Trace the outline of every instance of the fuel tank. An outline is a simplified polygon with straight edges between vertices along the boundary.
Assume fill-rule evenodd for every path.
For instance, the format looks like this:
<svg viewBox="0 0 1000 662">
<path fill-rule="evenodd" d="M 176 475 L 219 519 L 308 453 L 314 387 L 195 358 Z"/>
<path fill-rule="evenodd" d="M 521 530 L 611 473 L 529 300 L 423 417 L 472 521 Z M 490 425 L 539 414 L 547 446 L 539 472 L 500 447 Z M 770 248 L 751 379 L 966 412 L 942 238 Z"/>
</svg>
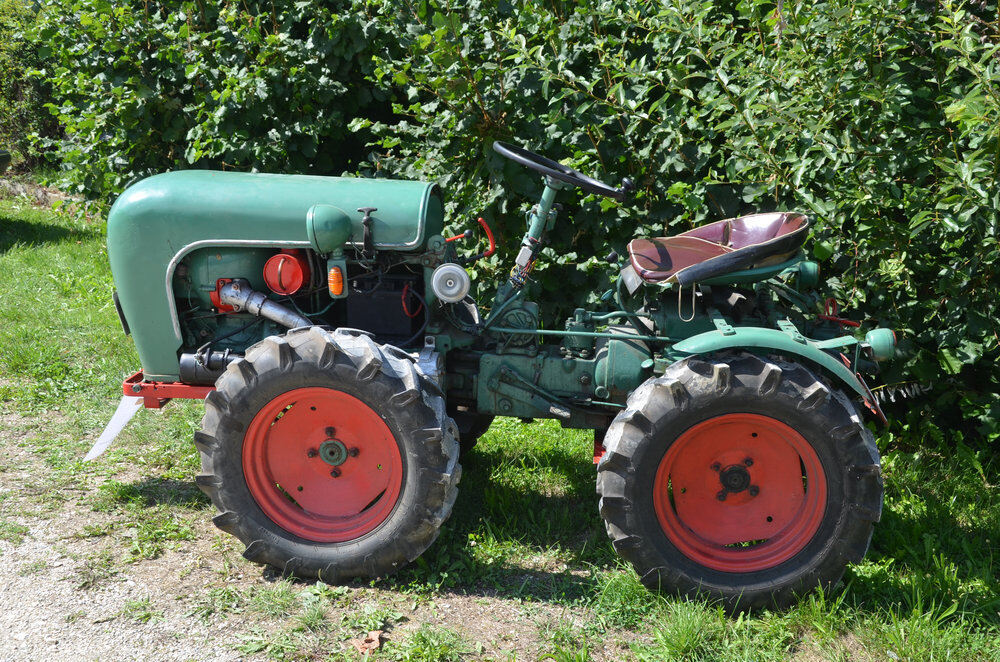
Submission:
<svg viewBox="0 0 1000 662">
<path fill-rule="evenodd" d="M 166 173 L 141 180 L 124 191 L 109 212 L 107 238 L 110 264 L 122 313 L 134 339 L 146 379 L 168 381 L 178 380 L 178 353 L 182 340 L 172 282 L 176 267 L 190 252 L 208 249 L 224 263 L 232 252 L 264 248 L 310 248 L 306 220 L 308 209 L 318 204 L 337 206 L 350 218 L 352 231 L 347 247 L 363 245 L 362 207 L 372 207 L 372 235 L 376 249 L 403 252 L 422 252 L 429 238 L 442 232 L 443 210 L 438 187 L 432 183 L 399 180 L 283 175 L 190 170 Z M 260 280 L 260 273 L 234 273 L 228 276 Z"/>
</svg>

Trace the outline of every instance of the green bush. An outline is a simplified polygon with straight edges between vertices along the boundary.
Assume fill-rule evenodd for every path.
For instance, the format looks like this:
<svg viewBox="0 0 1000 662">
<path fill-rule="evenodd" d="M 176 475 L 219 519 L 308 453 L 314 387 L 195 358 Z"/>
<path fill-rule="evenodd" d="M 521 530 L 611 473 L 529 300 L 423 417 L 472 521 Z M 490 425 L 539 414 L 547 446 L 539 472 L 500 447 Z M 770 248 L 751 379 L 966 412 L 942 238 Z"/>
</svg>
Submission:
<svg viewBox="0 0 1000 662">
<path fill-rule="evenodd" d="M 380 29 L 405 36 L 398 50 L 380 53 L 373 80 L 397 86 L 403 99 L 394 108 L 401 121 L 357 124 L 377 133 L 370 162 L 374 171 L 446 182 L 456 217 L 485 213 L 512 239 L 524 231 L 519 210 L 539 197 L 539 178 L 489 151 L 493 139 L 513 140 L 613 183 L 628 174 L 640 184 L 634 205 L 618 206 L 592 196 L 564 196 L 570 203 L 548 250 L 551 263 L 535 272 L 551 312 L 593 300 L 603 278 L 594 258 L 608 241 L 620 250 L 633 235 L 681 231 L 709 219 L 757 210 L 792 208 L 810 211 L 816 221 L 815 254 L 849 308 L 899 331 L 903 356 L 887 379 L 913 378 L 935 383 L 939 427 L 962 425 L 990 435 L 998 432 L 998 248 L 1000 97 L 996 5 L 840 0 L 786 4 L 780 17 L 773 1 L 611 0 L 600 2 L 411 2 L 400 12 L 399 3 L 381 0 Z"/>
<path fill-rule="evenodd" d="M 363 82 L 369 63 L 364 14 L 353 10 L 350 1 L 303 2 L 295 0 L 253 1 L 229 3 L 161 1 L 43 0 L 36 35 L 40 55 L 45 63 L 44 76 L 53 86 L 55 101 L 50 108 L 67 133 L 57 145 L 69 182 L 79 191 L 98 198 L 113 195 L 132 179 L 159 171 L 193 166 L 327 174 L 340 171 L 349 161 L 346 155 L 357 150 L 346 124 L 372 104 L 371 87 Z"/>
<path fill-rule="evenodd" d="M 30 166 L 37 162 L 37 155 L 33 148 L 33 134 L 49 135 L 55 127 L 43 105 L 47 100 L 45 88 L 30 73 L 38 63 L 35 51 L 26 35 L 34 20 L 35 12 L 28 0 L 0 0 L 0 149 L 5 149 L 13 153 L 15 162 Z"/>
<path fill-rule="evenodd" d="M 902 354 L 885 379 L 934 382 L 937 417 L 930 423 L 918 408 L 900 414 L 922 432 L 997 435 L 1000 416 L 997 284 L 1000 146 L 1000 83 L 996 2 L 833 0 L 785 4 L 781 15 L 774 0 L 418 1 L 359 0 L 222 4 L 172 1 L 44 0 L 35 39 L 55 98 L 51 108 L 67 134 L 56 145 L 71 183 L 90 196 L 108 197 L 135 177 L 170 168 L 215 167 L 320 173 L 359 168 L 370 175 L 433 178 L 446 186 L 453 226 L 462 226 L 481 213 L 506 237 L 506 251 L 477 268 L 481 277 L 499 276 L 523 227 L 523 212 L 540 194 L 540 179 L 489 150 L 494 139 L 515 141 L 614 183 L 627 174 L 639 184 L 635 202 L 626 206 L 578 193 L 563 194 L 566 210 L 536 273 L 537 294 L 550 321 L 593 299 L 608 283 L 607 267 L 598 259 L 608 244 L 620 251 L 632 236 L 678 232 L 714 218 L 787 207 L 811 212 L 816 222 L 814 252 L 851 315 L 898 329 Z"/>
</svg>

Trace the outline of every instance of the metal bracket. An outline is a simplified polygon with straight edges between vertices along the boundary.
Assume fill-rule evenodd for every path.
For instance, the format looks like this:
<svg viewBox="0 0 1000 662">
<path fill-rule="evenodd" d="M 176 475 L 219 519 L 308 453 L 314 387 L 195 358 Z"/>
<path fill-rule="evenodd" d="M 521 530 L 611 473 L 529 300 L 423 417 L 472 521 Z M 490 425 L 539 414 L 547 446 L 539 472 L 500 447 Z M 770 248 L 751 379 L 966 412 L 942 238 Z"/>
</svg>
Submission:
<svg viewBox="0 0 1000 662">
<path fill-rule="evenodd" d="M 711 312 L 711 317 L 714 325 L 722 334 L 728 336 L 735 335 L 736 331 L 725 319 L 719 312 L 713 309 Z"/>
<path fill-rule="evenodd" d="M 439 388 L 443 388 L 442 379 L 442 375 L 444 368 L 444 360 L 442 354 L 436 351 L 436 342 L 434 336 L 429 336 L 425 338 L 425 345 L 416 356 L 416 367 L 423 375 L 435 383 Z"/>
<path fill-rule="evenodd" d="M 569 419 L 571 415 L 570 405 L 539 388 L 509 368 L 505 366 L 500 369 L 499 375 L 493 377 L 489 383 L 490 390 L 505 396 L 525 403 L 541 411 L 549 413 L 561 419 Z"/>
<path fill-rule="evenodd" d="M 796 342 L 803 344 L 809 344 L 806 338 L 789 319 L 780 319 L 776 323 L 780 331 L 781 331 L 792 338 Z"/>
<path fill-rule="evenodd" d="M 171 399 L 203 399 L 216 387 L 207 385 L 192 385 L 176 382 L 160 382 L 144 380 L 141 369 L 123 381 L 123 392 L 126 396 L 142 398 L 145 408 L 160 408 Z"/>
</svg>

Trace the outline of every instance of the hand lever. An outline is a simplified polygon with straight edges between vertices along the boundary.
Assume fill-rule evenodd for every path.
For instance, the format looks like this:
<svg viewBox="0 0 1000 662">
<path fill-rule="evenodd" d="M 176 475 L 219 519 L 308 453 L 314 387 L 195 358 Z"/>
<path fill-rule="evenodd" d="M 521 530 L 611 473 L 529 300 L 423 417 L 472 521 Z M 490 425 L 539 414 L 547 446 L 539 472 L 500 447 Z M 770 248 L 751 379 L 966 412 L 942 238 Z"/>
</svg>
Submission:
<svg viewBox="0 0 1000 662">
<path fill-rule="evenodd" d="M 620 193 L 622 202 L 628 196 L 630 196 L 635 190 L 635 186 L 633 181 L 629 177 L 624 177 L 621 182 L 618 192 Z"/>
<path fill-rule="evenodd" d="M 459 240 L 469 239 L 473 236 L 473 232 L 471 229 L 467 229 L 462 233 L 458 235 L 445 239 L 446 242 L 451 242 Z"/>
<path fill-rule="evenodd" d="M 487 250 L 475 255 L 461 259 L 458 263 L 469 263 L 483 258 L 492 256 L 496 249 L 496 242 L 491 229 L 484 219 L 480 217 L 476 220 L 483 229 L 487 236 L 489 244 L 489 248 Z M 445 240 L 448 242 L 463 238 L 467 238 L 472 236 L 472 230 L 466 230 L 463 234 Z"/>
<path fill-rule="evenodd" d="M 361 207 L 356 210 L 364 214 L 362 221 L 364 231 L 362 252 L 366 256 L 374 254 L 374 242 L 372 230 L 372 222 L 371 213 L 379 209 L 372 207 Z"/>
</svg>

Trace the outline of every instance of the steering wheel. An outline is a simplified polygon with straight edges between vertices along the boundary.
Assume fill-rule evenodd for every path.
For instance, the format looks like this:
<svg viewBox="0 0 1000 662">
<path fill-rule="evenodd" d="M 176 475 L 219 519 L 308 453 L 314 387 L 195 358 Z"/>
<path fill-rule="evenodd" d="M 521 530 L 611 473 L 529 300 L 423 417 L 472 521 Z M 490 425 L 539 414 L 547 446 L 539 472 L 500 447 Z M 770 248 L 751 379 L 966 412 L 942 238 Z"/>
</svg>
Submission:
<svg viewBox="0 0 1000 662">
<path fill-rule="evenodd" d="M 634 190 L 634 183 L 628 178 L 623 178 L 621 186 L 617 188 L 587 176 L 576 170 L 528 150 L 505 142 L 494 141 L 493 148 L 497 153 L 522 165 L 545 175 L 592 193 L 612 198 L 621 202 Z"/>
</svg>

